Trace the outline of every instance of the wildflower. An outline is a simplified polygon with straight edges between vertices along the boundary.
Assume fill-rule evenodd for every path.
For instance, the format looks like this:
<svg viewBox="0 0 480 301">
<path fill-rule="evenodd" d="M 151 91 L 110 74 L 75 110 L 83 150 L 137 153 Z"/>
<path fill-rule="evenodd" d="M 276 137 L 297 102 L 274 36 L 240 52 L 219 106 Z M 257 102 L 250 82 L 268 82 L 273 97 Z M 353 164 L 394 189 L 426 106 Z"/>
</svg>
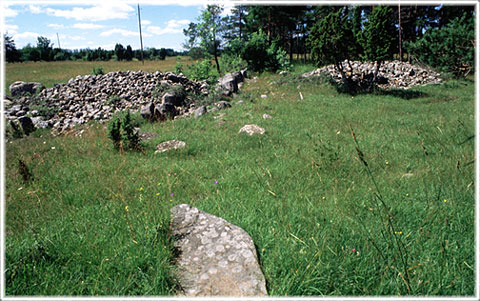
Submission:
<svg viewBox="0 0 480 301">
<path fill-rule="evenodd" d="M 407 197 L 410 195 L 407 193 L 404 195 Z"/>
<path fill-rule="evenodd" d="M 442 201 L 445 203 L 448 201 L 445 199 Z"/>
<path fill-rule="evenodd" d="M 397 235 L 401 235 L 404 233 L 401 231 L 397 231 L 399 232 L 395 231 L 395 234 Z"/>
<path fill-rule="evenodd" d="M 387 160 L 385 160 L 385 164 L 388 165 L 389 165 L 389 161 Z"/>
<path fill-rule="evenodd" d="M 172 192 L 171 191 L 170 196 L 173 196 L 175 194 Z"/>
<path fill-rule="evenodd" d="M 143 191 L 143 187 L 141 187 L 140 186 L 139 191 Z"/>
<path fill-rule="evenodd" d="M 357 250 L 354 248 L 352 248 L 352 252 L 355 252 Z"/>
<path fill-rule="evenodd" d="M 218 181 L 216 179 L 214 183 L 216 186 L 218 183 Z"/>
<path fill-rule="evenodd" d="M 55 147 L 51 147 L 52 150 L 55 150 Z"/>
<path fill-rule="evenodd" d="M 169 174 L 171 173 L 167 174 L 168 177 L 172 176 Z"/>
<path fill-rule="evenodd" d="M 323 195 L 322 200 L 325 200 L 327 198 L 324 196 Z"/>
<path fill-rule="evenodd" d="M 161 185 L 160 181 L 158 184 L 157 182 L 157 186 L 160 186 Z"/>
<path fill-rule="evenodd" d="M 128 204 L 126 207 L 125 205 L 125 211 L 128 212 L 129 210 Z"/>
<path fill-rule="evenodd" d="M 159 196 L 160 195 L 159 191 L 157 194 L 156 192 L 156 196 Z"/>
</svg>

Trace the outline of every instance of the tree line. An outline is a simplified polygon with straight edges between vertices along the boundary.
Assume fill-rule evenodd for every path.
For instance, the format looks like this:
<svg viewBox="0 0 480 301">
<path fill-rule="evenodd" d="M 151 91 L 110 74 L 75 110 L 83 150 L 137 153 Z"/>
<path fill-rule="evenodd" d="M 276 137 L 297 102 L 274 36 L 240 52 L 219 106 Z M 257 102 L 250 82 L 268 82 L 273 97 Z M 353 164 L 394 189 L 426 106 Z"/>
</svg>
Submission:
<svg viewBox="0 0 480 301">
<path fill-rule="evenodd" d="M 61 61 L 70 60 L 75 61 L 79 60 L 88 61 L 107 61 L 111 60 L 124 61 L 130 61 L 135 58 L 141 61 L 142 55 L 140 50 L 133 50 L 130 45 L 124 46 L 118 42 L 113 50 L 107 50 L 100 47 L 96 49 L 78 49 L 72 50 L 68 49 L 54 48 L 54 44 L 46 37 L 40 36 L 37 38 L 37 42 L 35 46 L 28 44 L 24 47 L 20 49 L 16 48 L 13 38 L 7 34 L 4 35 L 5 55 L 6 62 L 46 61 Z M 183 52 L 178 52 L 169 48 L 168 49 L 162 48 L 158 49 L 154 48 L 146 48 L 143 52 L 143 58 L 147 60 L 163 60 L 168 56 L 172 56 L 183 55 Z"/>
<path fill-rule="evenodd" d="M 449 65 L 448 71 L 470 70 L 474 64 L 474 6 L 462 6 L 440 5 L 435 6 L 417 5 L 387 6 L 373 5 L 321 6 L 236 6 L 228 16 L 222 17 L 223 6 L 215 5 L 208 5 L 195 22 L 190 23 L 184 31 L 186 38 L 184 47 L 194 59 L 211 56 L 219 73 L 221 68 L 219 60 L 220 56 L 233 55 L 241 58 L 256 69 L 276 69 L 269 67 L 270 61 L 279 66 L 282 62 L 275 62 L 275 58 L 284 55 L 290 62 L 294 59 L 311 60 L 320 65 L 338 62 L 340 55 L 342 60 L 349 59 L 374 60 L 378 58 L 382 61 L 387 59 L 418 60 L 440 68 L 444 64 Z M 452 55 L 459 57 L 453 60 Z"/>
</svg>

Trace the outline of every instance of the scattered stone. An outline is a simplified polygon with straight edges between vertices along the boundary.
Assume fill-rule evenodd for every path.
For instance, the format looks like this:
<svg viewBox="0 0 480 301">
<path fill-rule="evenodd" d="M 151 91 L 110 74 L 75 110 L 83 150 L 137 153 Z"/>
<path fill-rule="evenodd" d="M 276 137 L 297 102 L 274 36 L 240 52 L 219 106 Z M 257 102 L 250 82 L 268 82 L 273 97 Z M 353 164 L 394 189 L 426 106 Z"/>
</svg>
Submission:
<svg viewBox="0 0 480 301">
<path fill-rule="evenodd" d="M 195 110 L 194 113 L 194 118 L 196 118 L 196 119 L 208 113 L 207 112 L 206 106 L 201 106 Z"/>
<path fill-rule="evenodd" d="M 273 117 L 271 115 L 267 114 L 263 114 L 263 119 L 270 119 Z"/>
<path fill-rule="evenodd" d="M 242 100 L 236 102 L 237 105 L 242 105 L 246 103 Z"/>
<path fill-rule="evenodd" d="M 215 102 L 215 106 L 220 110 L 221 110 L 231 107 L 231 104 L 226 101 L 220 101 L 216 103 Z"/>
<path fill-rule="evenodd" d="M 158 145 L 157 145 L 155 153 L 160 153 L 168 151 L 173 149 L 177 149 L 186 147 L 186 143 L 182 141 L 176 140 L 171 140 L 169 141 L 163 142 Z"/>
<path fill-rule="evenodd" d="M 150 140 L 155 138 L 158 137 L 158 134 L 154 132 L 138 132 L 140 139 L 145 140 Z"/>
<path fill-rule="evenodd" d="M 257 125 L 253 124 L 248 124 L 250 125 L 246 125 L 240 129 L 239 133 L 243 133 L 242 132 L 246 133 L 251 136 L 255 134 L 258 134 L 262 135 L 265 133 L 265 129 L 262 128 Z"/>
<path fill-rule="evenodd" d="M 148 120 L 153 120 L 154 114 L 154 110 L 155 106 L 153 102 L 150 103 L 141 107 L 140 112 L 141 117 Z"/>
<path fill-rule="evenodd" d="M 254 243 L 248 233 L 239 227 L 230 223 L 223 219 L 204 212 L 187 204 L 180 204 L 171 209 L 172 216 L 171 233 L 174 239 L 174 245 L 178 252 L 176 276 L 182 290 L 181 294 L 189 297 L 200 296 L 266 296 L 266 282 L 260 267 Z"/>
<path fill-rule="evenodd" d="M 263 94 L 261 96 L 262 100 L 263 99 L 267 98 L 267 95 Z"/>
<path fill-rule="evenodd" d="M 408 89 L 414 86 L 430 84 L 440 84 L 442 81 L 440 74 L 432 70 L 426 69 L 419 66 L 396 60 L 394 61 L 385 61 L 380 67 L 377 77 L 377 85 L 384 89 Z M 346 73 L 352 75 L 352 80 L 356 82 L 368 79 L 373 77 L 373 73 L 375 69 L 375 63 L 354 61 L 351 62 L 351 69 L 346 60 L 343 63 Z M 304 77 L 317 76 L 323 73 L 331 75 L 334 80 L 338 82 L 342 82 L 342 75 L 335 69 L 334 65 L 328 65 L 302 75 Z"/>
</svg>

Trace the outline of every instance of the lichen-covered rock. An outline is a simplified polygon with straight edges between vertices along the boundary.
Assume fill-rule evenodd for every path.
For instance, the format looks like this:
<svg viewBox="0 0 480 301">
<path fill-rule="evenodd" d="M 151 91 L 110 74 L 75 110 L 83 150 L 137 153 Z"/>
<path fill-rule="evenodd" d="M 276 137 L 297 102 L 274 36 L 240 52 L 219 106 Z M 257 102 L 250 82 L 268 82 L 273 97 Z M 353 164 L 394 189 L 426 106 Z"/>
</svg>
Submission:
<svg viewBox="0 0 480 301">
<path fill-rule="evenodd" d="M 179 256 L 176 263 L 178 267 L 176 271 L 176 276 L 182 289 L 179 293 L 188 296 L 267 296 L 265 279 L 259 265 L 255 247 L 251 237 L 241 228 L 228 222 L 223 219 L 204 212 L 187 204 L 174 206 L 171 211 L 172 215 L 171 232 L 174 239 L 174 245 L 179 251 Z"/>
<path fill-rule="evenodd" d="M 187 144 L 183 141 L 175 140 L 169 140 L 171 141 L 166 141 L 161 143 L 158 145 L 157 145 L 155 153 L 159 153 L 168 151 L 174 149 L 184 148 L 186 145 Z"/>
<path fill-rule="evenodd" d="M 33 95 L 40 91 L 40 90 L 45 87 L 40 83 L 36 82 L 28 82 L 16 81 L 9 86 L 9 90 L 12 96 L 14 97 L 26 95 L 28 93 L 32 95 Z"/>
<path fill-rule="evenodd" d="M 257 125 L 253 124 L 249 124 L 251 125 L 246 125 L 240 129 L 239 133 L 245 133 L 251 136 L 255 134 L 259 134 L 262 135 L 265 133 L 265 129 L 262 128 Z"/>
<path fill-rule="evenodd" d="M 196 118 L 196 119 L 208 113 L 207 112 L 206 106 L 201 106 L 195 110 L 194 113 L 194 118 Z"/>
</svg>

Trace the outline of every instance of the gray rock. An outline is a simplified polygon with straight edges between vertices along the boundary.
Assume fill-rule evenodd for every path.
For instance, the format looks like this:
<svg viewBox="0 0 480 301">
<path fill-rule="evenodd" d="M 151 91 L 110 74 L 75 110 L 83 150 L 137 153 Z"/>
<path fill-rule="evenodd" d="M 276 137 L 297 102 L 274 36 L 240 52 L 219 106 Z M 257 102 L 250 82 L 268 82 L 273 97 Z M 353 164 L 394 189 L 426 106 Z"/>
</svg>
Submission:
<svg viewBox="0 0 480 301">
<path fill-rule="evenodd" d="M 191 297 L 196 296 L 266 296 L 266 282 L 259 265 L 255 246 L 250 236 L 241 228 L 228 222 L 223 219 L 204 212 L 186 204 L 176 205 L 171 210 L 172 215 L 171 232 L 174 239 L 174 245 L 178 252 L 176 276 L 182 290 L 181 294 Z"/>
<path fill-rule="evenodd" d="M 18 120 L 22 128 L 23 132 L 27 135 L 28 135 L 32 132 L 35 131 L 35 126 L 33 123 L 31 118 L 26 116 L 22 116 L 24 117 L 20 117 Z"/>
<path fill-rule="evenodd" d="M 232 73 L 228 73 L 222 78 L 218 79 L 218 85 L 223 93 L 227 95 L 228 96 L 232 95 L 234 93 L 238 92 L 238 86 L 237 81 Z"/>
<path fill-rule="evenodd" d="M 150 103 L 141 107 L 140 112 L 141 117 L 148 120 L 152 120 L 153 119 L 154 109 L 155 107 L 153 102 L 151 103 Z"/>
<path fill-rule="evenodd" d="M 263 119 L 270 119 L 273 117 L 271 115 L 267 114 L 263 114 L 262 118 L 263 116 Z"/>
<path fill-rule="evenodd" d="M 45 122 L 41 116 L 37 116 L 39 117 L 35 117 L 31 118 L 32 121 L 35 127 L 41 129 L 45 129 L 50 127 L 50 125 L 46 120 Z"/>
<path fill-rule="evenodd" d="M 177 110 L 173 104 L 167 103 L 166 103 L 159 105 L 155 106 L 154 111 L 154 115 L 157 119 L 164 120 L 165 118 L 169 118 L 173 119 L 177 114 Z"/>
<path fill-rule="evenodd" d="M 41 83 L 35 82 L 28 82 L 16 81 L 9 86 L 9 90 L 12 96 L 15 97 L 26 95 L 28 93 L 32 95 L 37 94 L 35 93 L 40 92 L 44 87 Z"/>
<path fill-rule="evenodd" d="M 174 140 L 169 140 L 171 141 L 166 141 L 161 143 L 157 145 L 155 153 L 160 153 L 168 151 L 174 149 L 184 148 L 186 147 L 186 143 L 184 141 Z"/>
<path fill-rule="evenodd" d="M 236 102 L 237 105 L 242 105 L 246 103 L 242 100 Z"/>
<path fill-rule="evenodd" d="M 196 119 L 208 113 L 207 112 L 206 106 L 201 106 L 195 110 L 194 113 L 194 118 L 196 118 Z"/>
<path fill-rule="evenodd" d="M 245 133 L 251 136 L 255 134 L 258 134 L 262 135 L 265 133 L 265 129 L 262 128 L 257 125 L 253 124 L 248 124 L 250 125 L 246 125 L 240 129 L 239 133 Z"/>
<path fill-rule="evenodd" d="M 220 101 L 216 103 L 215 102 L 215 106 L 220 110 L 225 109 L 231 107 L 231 104 L 225 101 Z"/>
</svg>

